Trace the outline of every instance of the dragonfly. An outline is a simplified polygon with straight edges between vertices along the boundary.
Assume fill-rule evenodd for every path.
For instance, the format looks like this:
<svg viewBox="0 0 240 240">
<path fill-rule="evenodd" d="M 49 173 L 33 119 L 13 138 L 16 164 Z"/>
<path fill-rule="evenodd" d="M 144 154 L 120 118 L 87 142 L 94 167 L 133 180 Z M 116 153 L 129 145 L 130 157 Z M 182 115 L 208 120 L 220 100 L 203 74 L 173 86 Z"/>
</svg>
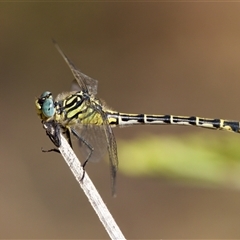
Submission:
<svg viewBox="0 0 240 240">
<path fill-rule="evenodd" d="M 35 102 L 37 113 L 43 123 L 48 123 L 53 122 L 65 135 L 71 147 L 73 147 L 72 142 L 72 135 L 77 139 L 84 161 L 83 166 L 84 169 L 88 161 L 97 161 L 103 157 L 106 152 L 108 152 L 110 170 L 112 194 L 115 195 L 116 178 L 118 167 L 117 145 L 112 128 L 119 126 L 144 125 L 176 125 L 193 126 L 210 129 L 230 131 L 231 132 L 240 133 L 240 122 L 231 120 L 227 120 L 216 118 L 205 118 L 194 116 L 160 115 L 122 113 L 120 112 L 111 110 L 102 100 L 96 97 L 98 85 L 98 81 L 86 75 L 79 70 L 63 52 L 55 41 L 53 41 L 56 48 L 67 64 L 71 71 L 74 77 L 71 92 L 64 92 L 58 95 L 54 100 L 51 92 L 47 91 L 43 92 Z M 60 144 L 58 137 L 60 130 L 55 134 L 48 134 L 55 145 L 59 148 Z M 50 151 L 57 149 L 51 149 Z"/>
</svg>

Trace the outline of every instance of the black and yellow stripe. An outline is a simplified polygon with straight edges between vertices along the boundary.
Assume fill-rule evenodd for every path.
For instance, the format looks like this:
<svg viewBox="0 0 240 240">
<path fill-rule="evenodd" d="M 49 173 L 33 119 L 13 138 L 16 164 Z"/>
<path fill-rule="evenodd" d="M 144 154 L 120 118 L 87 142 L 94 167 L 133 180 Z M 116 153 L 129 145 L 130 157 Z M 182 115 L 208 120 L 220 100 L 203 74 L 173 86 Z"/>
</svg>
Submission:
<svg viewBox="0 0 240 240">
<path fill-rule="evenodd" d="M 102 107 L 100 101 L 96 99 L 90 99 L 88 95 L 84 95 L 83 92 L 76 92 L 76 93 L 68 95 L 68 96 L 55 102 L 56 108 L 56 113 L 54 117 L 54 119 L 58 122 L 63 126 L 72 126 L 78 124 L 88 125 L 89 124 L 98 125 L 102 125 L 103 121 L 102 117 L 100 113 L 97 109 L 101 109 L 102 112 Z"/>
<path fill-rule="evenodd" d="M 186 116 L 164 115 L 156 115 L 136 114 L 132 114 L 113 112 L 108 112 L 109 124 L 115 126 L 139 125 L 143 124 L 154 125 L 165 125 L 163 124 L 177 125 L 194 126 L 211 129 L 220 130 L 224 130 L 233 132 L 240 133 L 240 122 L 236 121 L 219 119 L 208 118 L 204 118 L 193 116 Z"/>
</svg>

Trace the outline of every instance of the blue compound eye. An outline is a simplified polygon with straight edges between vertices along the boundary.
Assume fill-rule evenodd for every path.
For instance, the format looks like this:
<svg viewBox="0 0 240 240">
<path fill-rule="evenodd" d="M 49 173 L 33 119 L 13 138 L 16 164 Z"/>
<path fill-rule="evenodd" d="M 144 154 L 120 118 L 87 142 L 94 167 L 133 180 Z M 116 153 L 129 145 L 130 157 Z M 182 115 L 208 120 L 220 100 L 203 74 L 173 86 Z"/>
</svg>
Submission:
<svg viewBox="0 0 240 240">
<path fill-rule="evenodd" d="M 48 98 L 47 100 L 46 98 L 42 105 L 42 113 L 47 117 L 51 117 L 53 116 L 55 112 L 54 103 L 52 98 Z"/>
<path fill-rule="evenodd" d="M 43 93 L 42 94 L 40 97 L 40 99 L 47 98 L 52 98 L 52 93 L 48 91 L 46 91 Z"/>
<path fill-rule="evenodd" d="M 54 115 L 55 111 L 54 102 L 52 97 L 52 93 L 48 91 L 45 92 L 41 95 L 39 99 L 39 103 L 41 106 L 41 110 L 44 116 L 48 118 L 52 117 Z"/>
</svg>

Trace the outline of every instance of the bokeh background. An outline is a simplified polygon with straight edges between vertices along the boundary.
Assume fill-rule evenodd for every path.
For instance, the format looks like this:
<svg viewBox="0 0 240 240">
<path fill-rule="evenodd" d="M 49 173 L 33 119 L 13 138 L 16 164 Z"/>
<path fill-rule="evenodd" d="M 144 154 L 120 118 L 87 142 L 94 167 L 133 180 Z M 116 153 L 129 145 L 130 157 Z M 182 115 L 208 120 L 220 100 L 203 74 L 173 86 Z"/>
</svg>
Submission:
<svg viewBox="0 0 240 240">
<path fill-rule="evenodd" d="M 0 238 L 59 238 L 102 239 L 108 236 L 61 156 L 56 154 L 43 154 L 40 147 L 51 148 L 52 144 L 45 134 L 34 108 L 34 101 L 44 90 L 50 90 L 55 95 L 68 89 L 73 78 L 68 68 L 52 44 L 51 38 L 55 38 L 63 50 L 83 72 L 99 81 L 99 94 L 112 108 L 122 112 L 188 115 L 217 118 L 240 119 L 239 104 L 240 74 L 240 3 L 196 3 L 104 2 L 58 2 L 6 3 L 0 2 L 0 89 L 1 95 L 0 180 Z M 150 142 L 153 137 L 158 138 L 164 145 L 165 152 L 174 152 L 175 156 L 171 163 L 172 167 L 181 165 L 178 161 L 186 157 L 189 149 L 192 162 L 208 160 L 199 158 L 198 153 L 188 140 L 184 143 L 185 150 L 181 152 L 175 144 L 190 136 L 198 136 L 205 145 L 230 137 L 230 133 L 186 127 L 166 126 L 141 126 L 114 130 L 119 147 L 120 166 L 117 184 L 117 198 L 111 198 L 109 171 L 106 161 L 88 165 L 86 169 L 126 237 L 130 239 L 157 238 L 240 238 L 240 193 L 238 187 L 238 167 L 230 168 L 228 164 L 224 165 L 226 175 L 223 184 L 197 184 L 189 177 L 179 176 L 161 171 L 157 174 L 132 174 L 124 170 L 129 161 L 129 168 L 133 169 L 138 163 L 138 158 L 130 153 L 131 145 L 141 141 Z M 137 147 L 147 166 L 151 156 L 142 154 L 145 143 Z M 237 134 L 232 142 L 236 152 L 240 151 Z M 195 170 L 191 170 L 191 164 L 184 165 L 190 172 L 194 180 Z M 163 145 L 150 144 L 153 150 Z M 228 182 L 234 171 L 234 180 Z M 163 156 L 166 165 L 169 159 Z M 224 139 L 220 148 L 224 149 Z M 202 172 L 208 171 L 207 166 Z"/>
</svg>

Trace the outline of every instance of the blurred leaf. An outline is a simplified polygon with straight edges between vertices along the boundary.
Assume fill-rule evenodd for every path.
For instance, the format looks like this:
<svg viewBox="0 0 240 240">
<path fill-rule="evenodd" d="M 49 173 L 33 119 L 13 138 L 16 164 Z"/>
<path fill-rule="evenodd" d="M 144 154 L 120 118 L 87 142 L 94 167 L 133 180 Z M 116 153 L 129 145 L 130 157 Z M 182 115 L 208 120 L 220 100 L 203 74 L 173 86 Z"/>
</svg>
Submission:
<svg viewBox="0 0 240 240">
<path fill-rule="evenodd" d="M 134 140 L 128 141 L 118 141 L 118 147 L 120 163 L 120 170 L 127 174 L 141 176 L 146 175 L 159 176 L 163 176 L 171 178 L 176 178 L 193 183 L 208 185 L 224 185 L 230 187 L 240 187 L 240 136 L 236 134 L 223 134 L 220 139 L 218 133 L 217 135 L 211 134 L 196 134 L 180 136 L 176 137 L 167 135 L 158 137 L 149 135 L 140 137 Z"/>
</svg>

